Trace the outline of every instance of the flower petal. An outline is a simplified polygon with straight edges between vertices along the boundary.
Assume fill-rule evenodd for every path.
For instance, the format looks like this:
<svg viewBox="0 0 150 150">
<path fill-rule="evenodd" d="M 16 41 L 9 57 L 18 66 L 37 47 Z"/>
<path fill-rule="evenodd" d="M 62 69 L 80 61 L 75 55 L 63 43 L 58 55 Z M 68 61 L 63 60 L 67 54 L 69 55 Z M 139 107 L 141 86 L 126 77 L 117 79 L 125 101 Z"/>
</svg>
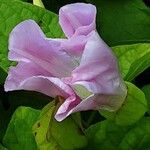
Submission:
<svg viewBox="0 0 150 150">
<path fill-rule="evenodd" d="M 62 82 L 60 79 L 52 77 L 48 77 L 50 74 L 35 64 L 34 64 L 30 62 L 26 63 L 27 62 L 21 62 L 15 67 L 10 68 L 9 74 L 5 82 L 4 88 L 5 86 L 5 91 L 20 90 L 27 90 L 40 92 L 52 97 L 54 97 L 58 95 L 65 97 L 67 97 L 73 93 L 74 93 L 70 87 Z"/>
<path fill-rule="evenodd" d="M 62 46 L 64 51 L 71 57 L 73 58 L 71 59 L 79 58 L 81 57 L 84 50 L 85 45 L 87 41 L 87 37 L 82 35 L 81 36 L 77 36 L 70 38 L 66 40 L 64 40 L 61 42 L 61 46 Z"/>
<path fill-rule="evenodd" d="M 79 67 L 76 68 L 72 73 L 72 84 L 80 84 L 86 87 L 90 92 L 97 93 L 105 94 L 109 93 L 110 94 L 119 93 L 123 90 L 119 90 L 120 88 L 124 90 L 124 86 L 123 81 L 119 73 L 118 64 L 116 58 L 109 47 L 106 45 L 95 31 L 93 31 L 90 36 L 85 46 L 85 47 L 81 60 Z"/>
<path fill-rule="evenodd" d="M 89 34 L 92 30 L 96 30 L 95 29 L 96 24 L 95 26 L 96 9 L 94 5 L 82 3 L 74 3 L 76 4 L 72 4 L 66 5 L 61 8 L 60 7 L 59 16 L 59 22 L 63 30 L 67 37 L 72 37 L 74 35 L 85 35 Z"/>
<path fill-rule="evenodd" d="M 70 113 L 70 111 L 76 107 L 81 101 L 76 95 L 71 95 L 73 96 L 68 97 L 65 101 L 59 108 L 56 114 L 55 113 L 55 118 L 57 121 L 61 121 L 65 119 Z"/>
<path fill-rule="evenodd" d="M 80 100 L 76 100 L 72 99 L 71 101 L 67 100 L 65 102 L 58 111 L 55 116 L 55 117 L 57 121 L 61 121 L 63 120 L 71 114 L 77 112 L 81 111 L 94 110 L 103 110 L 114 111 L 119 109 L 122 104 L 122 100 L 126 98 L 125 97 L 121 97 L 116 95 L 108 95 L 98 94 L 94 94 L 96 95 L 92 95 L 86 99 L 81 101 Z M 64 108 L 65 104 L 66 105 L 65 110 Z"/>
<path fill-rule="evenodd" d="M 22 61 L 26 62 L 31 61 L 35 63 L 44 69 L 52 74 L 52 75 L 57 77 L 68 76 L 74 67 L 74 65 L 72 62 L 71 58 L 63 51 L 62 50 L 60 41 L 51 39 L 52 40 L 48 40 L 43 33 L 40 28 L 34 21 L 30 20 L 26 20 L 18 25 L 14 28 L 10 35 L 9 42 L 9 59 L 15 61 Z"/>
<path fill-rule="evenodd" d="M 116 73 L 116 70 L 118 75 L 118 65 L 116 59 L 111 50 L 104 42 L 99 36 L 97 32 L 93 31 L 89 36 L 88 40 L 85 46 L 84 53 L 83 51 L 82 57 L 80 63 L 80 64 L 74 71 L 73 69 L 72 76 L 73 74 L 73 79 L 77 81 L 78 80 L 89 80 L 94 78 L 96 76 L 101 74 L 99 73 L 103 73 L 110 70 L 110 69 L 115 71 Z"/>
<path fill-rule="evenodd" d="M 74 90 L 75 90 L 77 95 L 82 99 L 81 103 L 80 103 L 65 114 L 66 115 L 65 117 L 74 112 L 87 110 L 98 109 L 106 109 L 112 111 L 119 109 L 125 98 L 127 93 L 127 90 L 122 78 L 121 77 L 119 72 L 118 65 L 116 58 L 109 47 L 106 45 L 95 31 L 93 31 L 88 35 L 89 37 L 84 49 L 80 63 L 80 64 L 72 73 L 72 77 L 64 78 L 63 80 L 66 84 L 70 84 Z M 78 85 L 84 87 L 84 90 L 79 90 L 74 88 L 75 86 L 78 87 Z M 85 93 L 80 93 L 80 92 L 84 92 Z M 86 96 L 87 93 L 87 98 Z M 90 96 L 88 95 L 91 94 Z"/>
</svg>

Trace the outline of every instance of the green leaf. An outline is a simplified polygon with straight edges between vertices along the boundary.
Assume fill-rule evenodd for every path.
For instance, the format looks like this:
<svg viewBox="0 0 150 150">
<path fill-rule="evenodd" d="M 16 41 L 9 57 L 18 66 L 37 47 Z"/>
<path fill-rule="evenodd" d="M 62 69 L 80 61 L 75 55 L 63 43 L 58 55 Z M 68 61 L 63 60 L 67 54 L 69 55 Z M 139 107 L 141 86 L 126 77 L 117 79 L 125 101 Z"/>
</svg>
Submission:
<svg viewBox="0 0 150 150">
<path fill-rule="evenodd" d="M 44 107 L 51 99 L 51 98 L 43 94 L 35 92 L 23 91 L 16 91 L 7 93 L 3 92 L 2 93 L 2 88 L 0 87 L 1 92 L 0 95 L 0 142 L 3 137 L 5 133 L 6 129 L 7 126 L 10 121 L 12 115 L 16 109 L 20 106 L 26 106 L 31 107 L 36 109 L 40 109 Z"/>
<path fill-rule="evenodd" d="M 67 150 L 72 150 L 86 146 L 86 139 L 80 127 L 71 116 L 61 122 L 57 122 L 54 118 L 54 114 L 56 107 L 55 109 L 54 103 L 51 103 L 44 107 L 37 122 L 33 127 L 33 132 L 35 136 L 36 141 L 39 149 L 44 150 Z"/>
<path fill-rule="evenodd" d="M 28 3 L 26 3 L 19 1 L 5 0 L 1 0 L 0 3 L 0 47 L 0 71 L 5 71 L 6 73 L 9 67 L 10 66 L 15 64 L 7 60 L 8 46 L 8 40 L 9 34 L 16 25 L 22 21 L 26 20 L 27 19 L 32 19 L 36 21 L 40 26 L 44 32 L 48 37 L 61 37 L 64 35 L 63 34 L 60 27 L 58 23 L 58 16 L 55 14 L 51 12 L 41 8 L 37 6 L 32 5 Z M 0 81 L 1 84 L 4 81 L 3 78 L 2 79 L 3 81 Z"/>
<path fill-rule="evenodd" d="M 149 150 L 150 146 L 150 118 L 148 117 L 146 117 L 139 121 L 136 126 L 126 134 L 121 143 L 119 147 L 120 150 Z"/>
<path fill-rule="evenodd" d="M 33 135 L 32 132 L 32 127 L 33 125 L 36 121 L 40 113 L 40 111 L 27 107 L 19 107 L 15 112 L 13 115 L 11 120 L 9 124 L 5 135 L 3 140 L 3 144 L 10 150 L 37 150 L 37 146 Z"/>
<path fill-rule="evenodd" d="M 121 125 L 130 125 L 136 122 L 142 117 L 143 117 L 145 113 L 147 110 L 147 104 L 144 93 L 134 85 L 132 83 L 126 82 L 127 87 L 128 91 L 127 96 L 124 102 L 119 110 L 115 112 L 104 111 L 100 111 L 101 115 L 102 115 L 107 118 L 116 122 L 116 124 Z"/>
<path fill-rule="evenodd" d="M 142 88 L 142 90 L 144 93 L 147 100 L 148 108 L 148 112 L 150 116 L 150 84 L 145 86 Z"/>
<path fill-rule="evenodd" d="M 144 117 L 135 124 L 131 126 L 120 126 L 115 124 L 115 123 L 108 120 L 103 121 L 91 126 L 86 130 L 86 134 L 88 139 L 88 145 L 86 149 L 91 150 L 91 149 L 98 150 L 142 150 L 149 150 L 150 144 L 150 117 Z"/>
<path fill-rule="evenodd" d="M 130 81 L 132 80 L 150 66 L 150 44 L 146 43 L 142 44 L 140 43 L 138 44 L 127 45 L 123 45 L 112 47 L 112 48 L 116 55 L 118 59 L 120 68 L 121 70 L 122 75 L 126 81 Z"/>
<path fill-rule="evenodd" d="M 11 0 L 14 1 L 20 1 L 33 3 L 33 0 Z"/>
<path fill-rule="evenodd" d="M 0 143 L 0 150 L 9 150 L 7 148 L 3 147 L 2 143 L 1 145 Z"/>
<path fill-rule="evenodd" d="M 102 38 L 111 46 L 125 44 L 134 43 L 138 43 L 148 41 L 150 41 L 150 27 L 149 29 L 150 23 L 150 18 L 149 20 L 150 12 L 150 8 L 145 5 L 143 1 L 143 0 L 93 0 L 86 0 L 91 3 L 95 4 L 98 10 L 97 21 L 97 29 L 99 32 Z"/>
<path fill-rule="evenodd" d="M 107 120 L 100 122 L 89 127 L 86 131 L 86 135 L 88 139 L 88 145 L 86 149 L 91 150 L 91 149 L 98 150 L 116 150 L 116 149 L 119 145 L 124 137 L 124 135 L 128 132 L 129 128 L 130 127 L 124 127 L 117 125 L 114 122 Z"/>
</svg>

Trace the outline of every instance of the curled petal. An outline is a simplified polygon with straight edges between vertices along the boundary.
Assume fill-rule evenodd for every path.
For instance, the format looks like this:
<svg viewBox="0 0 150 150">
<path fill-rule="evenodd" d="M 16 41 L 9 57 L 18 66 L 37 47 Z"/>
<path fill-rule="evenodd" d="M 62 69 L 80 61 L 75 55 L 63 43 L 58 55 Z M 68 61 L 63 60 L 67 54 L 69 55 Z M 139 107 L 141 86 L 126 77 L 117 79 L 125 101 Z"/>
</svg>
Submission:
<svg viewBox="0 0 150 150">
<path fill-rule="evenodd" d="M 61 42 L 57 40 L 53 40 L 53 39 L 48 40 L 43 33 L 40 28 L 34 21 L 30 20 L 26 20 L 21 23 L 14 28 L 10 35 L 9 42 L 9 59 L 15 61 L 22 61 L 26 62 L 31 61 L 35 63 L 39 66 L 45 70 L 49 72 L 54 76 L 59 77 L 70 75 L 70 73 L 74 67 L 74 65 L 71 59 L 61 48 Z"/>
<path fill-rule="evenodd" d="M 85 48 L 81 58 L 80 65 L 72 72 L 72 76 L 71 81 L 72 79 L 72 84 L 81 84 L 85 86 L 90 91 L 94 93 L 98 93 L 105 94 L 109 93 L 112 94 L 117 92 L 115 91 L 121 91 L 120 88 L 124 87 L 123 81 L 120 75 L 116 58 L 112 52 L 112 51 L 104 42 L 95 31 L 93 31 L 90 36 L 85 46 Z"/>
<path fill-rule="evenodd" d="M 70 113 L 72 110 L 73 109 L 81 102 L 80 98 L 75 95 L 71 95 L 73 96 L 68 97 L 65 101 L 59 108 L 56 114 L 55 113 L 55 118 L 57 121 L 61 121 L 65 119 Z"/>
<path fill-rule="evenodd" d="M 58 78 L 50 77 L 47 76 L 50 75 L 50 74 L 38 66 L 32 63 L 21 62 L 15 67 L 10 68 L 9 74 L 5 82 L 4 88 L 5 86 L 5 91 L 20 90 L 27 90 L 40 92 L 52 97 L 54 97 L 58 95 L 65 97 L 67 97 L 73 93 L 74 93 L 70 87 L 64 83 Z"/>
<path fill-rule="evenodd" d="M 78 85 L 83 86 L 85 90 L 76 90 L 76 94 L 80 97 L 84 96 L 84 100 L 78 105 L 74 108 L 68 113 L 85 110 L 94 109 L 102 109 L 115 110 L 119 108 L 123 102 L 126 96 L 127 92 L 126 86 L 125 85 L 119 73 L 118 64 L 116 58 L 109 47 L 108 47 L 95 31 L 94 31 L 90 33 L 90 34 L 84 50 L 81 59 L 80 64 L 72 73 L 72 77 L 65 78 L 63 79 L 66 83 L 71 85 L 73 87 Z M 87 91 L 87 99 L 85 95 L 86 94 L 82 94 L 83 91 Z M 88 95 L 92 93 L 90 96 Z"/>
<path fill-rule="evenodd" d="M 71 57 L 73 58 L 71 59 L 79 58 L 81 57 L 84 50 L 85 45 L 87 41 L 87 37 L 82 35 L 81 36 L 77 36 L 70 38 L 66 40 L 63 40 L 61 43 L 61 45 L 64 51 Z"/>
<path fill-rule="evenodd" d="M 89 36 L 89 37 L 85 46 L 85 48 L 83 52 L 79 66 L 73 70 L 72 74 L 73 78 L 74 81 L 87 80 L 93 79 L 95 77 L 99 75 L 103 76 L 103 72 L 104 73 L 108 71 L 108 73 L 106 73 L 110 75 L 110 71 L 111 69 L 112 73 L 116 73 L 116 76 L 118 76 L 118 65 L 116 59 L 117 58 L 113 55 L 112 51 L 99 36 L 97 32 L 93 31 Z"/>
<path fill-rule="evenodd" d="M 92 30 L 96 30 L 95 29 L 96 24 L 95 26 L 96 9 L 94 5 L 82 3 L 74 3 L 76 4 L 71 4 L 63 6 L 60 10 L 59 13 L 59 22 L 63 30 L 67 37 L 69 37 L 69 38 L 75 35 L 85 35 L 89 34 Z"/>
<path fill-rule="evenodd" d="M 61 111 L 61 109 L 63 109 L 64 105 L 62 105 L 60 111 L 59 109 L 55 116 L 55 117 L 57 121 L 61 121 L 71 114 L 77 112 L 81 111 L 94 110 L 100 110 L 100 109 L 104 110 L 113 111 L 118 110 L 118 107 L 119 109 L 122 103 L 122 99 L 126 99 L 125 98 L 123 95 L 122 97 L 117 95 L 108 95 L 94 94 L 96 95 L 92 95 L 87 98 L 87 99 L 80 101 L 75 100 L 69 101 L 66 102 L 66 106 L 67 106 L 64 110 L 65 111 Z"/>
</svg>

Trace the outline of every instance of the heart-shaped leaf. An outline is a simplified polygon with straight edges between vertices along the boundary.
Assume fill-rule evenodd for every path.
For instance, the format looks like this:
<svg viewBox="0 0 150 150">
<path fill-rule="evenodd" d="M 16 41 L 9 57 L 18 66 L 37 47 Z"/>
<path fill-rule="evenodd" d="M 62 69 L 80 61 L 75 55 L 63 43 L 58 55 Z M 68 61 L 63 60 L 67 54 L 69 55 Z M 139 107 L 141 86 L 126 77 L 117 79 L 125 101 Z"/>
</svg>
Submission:
<svg viewBox="0 0 150 150">
<path fill-rule="evenodd" d="M 37 146 L 32 133 L 32 127 L 33 125 L 36 121 L 41 111 L 37 110 L 27 107 L 19 107 L 15 112 L 13 115 L 11 120 L 9 124 L 5 135 L 3 139 L 3 144 L 10 150 L 29 150 L 29 148 L 32 150 L 37 150 Z"/>
<path fill-rule="evenodd" d="M 67 150 L 72 150 L 86 146 L 86 139 L 84 134 L 80 127 L 76 122 L 72 116 L 69 117 L 61 122 L 57 122 L 54 118 L 54 115 L 56 107 L 55 106 L 53 102 L 44 107 L 43 109 L 38 120 L 34 126 L 33 127 L 33 132 L 35 136 L 36 141 L 39 149 L 44 150 Z"/>
</svg>

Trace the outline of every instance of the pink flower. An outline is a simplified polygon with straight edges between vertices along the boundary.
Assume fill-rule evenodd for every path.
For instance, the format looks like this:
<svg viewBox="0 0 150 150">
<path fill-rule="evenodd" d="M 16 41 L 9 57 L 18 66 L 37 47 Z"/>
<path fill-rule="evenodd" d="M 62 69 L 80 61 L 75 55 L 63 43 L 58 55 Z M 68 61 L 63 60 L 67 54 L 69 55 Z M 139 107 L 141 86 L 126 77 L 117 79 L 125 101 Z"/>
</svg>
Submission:
<svg viewBox="0 0 150 150">
<path fill-rule="evenodd" d="M 18 63 L 16 67 L 11 67 L 8 74 L 5 84 L 5 91 L 20 90 L 31 90 L 40 92 L 52 97 L 61 96 L 64 98 L 64 103 L 59 108 L 55 116 L 58 121 L 62 120 L 72 113 L 77 111 L 105 109 L 112 111 L 117 110 L 123 102 L 126 96 L 127 90 L 118 70 L 118 66 L 116 58 L 111 50 L 99 36 L 95 29 L 96 7 L 90 4 L 77 3 L 73 4 L 67 5 L 60 9 L 59 16 L 59 21 L 63 31 L 67 37 L 67 39 L 56 39 L 46 38 L 38 25 L 33 20 L 27 20 L 16 26 L 10 34 L 9 43 L 9 53 L 8 58 L 13 61 L 17 61 Z"/>
</svg>

